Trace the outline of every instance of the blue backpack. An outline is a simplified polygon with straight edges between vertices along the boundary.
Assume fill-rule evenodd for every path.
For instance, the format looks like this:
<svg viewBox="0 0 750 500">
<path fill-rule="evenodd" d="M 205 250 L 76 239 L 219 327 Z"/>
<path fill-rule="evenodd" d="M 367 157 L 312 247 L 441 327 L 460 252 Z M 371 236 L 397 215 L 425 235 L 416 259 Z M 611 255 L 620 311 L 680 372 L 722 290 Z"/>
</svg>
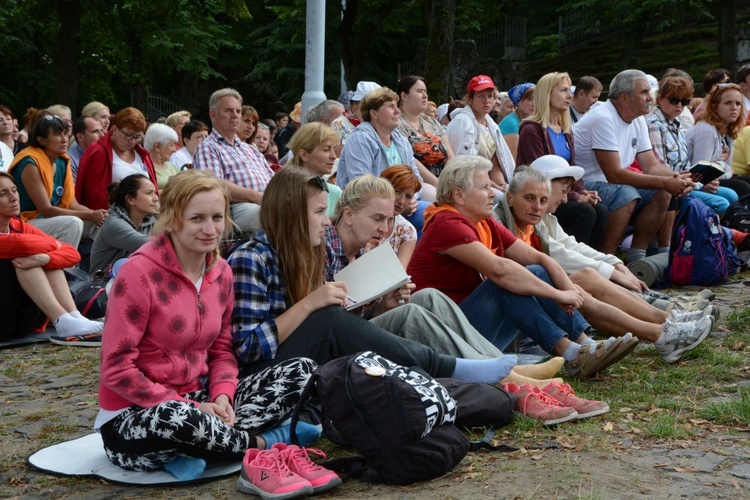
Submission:
<svg viewBox="0 0 750 500">
<path fill-rule="evenodd" d="M 740 262 L 733 247 L 731 231 L 721 225 L 719 216 L 699 199 L 687 196 L 681 200 L 681 208 L 674 224 L 671 240 L 668 275 L 674 285 L 711 285 L 723 282 L 740 268 Z"/>
</svg>

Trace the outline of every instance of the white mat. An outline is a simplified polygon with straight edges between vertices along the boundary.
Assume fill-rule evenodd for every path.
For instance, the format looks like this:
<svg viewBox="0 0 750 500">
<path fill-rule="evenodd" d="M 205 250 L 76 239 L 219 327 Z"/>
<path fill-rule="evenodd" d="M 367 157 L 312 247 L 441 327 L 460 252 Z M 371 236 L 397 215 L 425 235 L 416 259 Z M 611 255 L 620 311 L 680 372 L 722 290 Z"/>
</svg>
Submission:
<svg viewBox="0 0 750 500">
<path fill-rule="evenodd" d="M 191 481 L 181 481 L 165 471 L 147 472 L 136 472 L 123 470 L 110 462 L 105 453 L 101 437 L 97 432 L 77 439 L 57 444 L 40 450 L 28 457 L 29 464 L 43 471 L 64 475 L 84 476 L 89 475 L 97 476 L 109 481 L 125 484 L 154 486 L 161 485 L 187 484 L 221 478 L 239 473 L 241 466 L 241 462 L 209 465 L 200 477 Z"/>
</svg>

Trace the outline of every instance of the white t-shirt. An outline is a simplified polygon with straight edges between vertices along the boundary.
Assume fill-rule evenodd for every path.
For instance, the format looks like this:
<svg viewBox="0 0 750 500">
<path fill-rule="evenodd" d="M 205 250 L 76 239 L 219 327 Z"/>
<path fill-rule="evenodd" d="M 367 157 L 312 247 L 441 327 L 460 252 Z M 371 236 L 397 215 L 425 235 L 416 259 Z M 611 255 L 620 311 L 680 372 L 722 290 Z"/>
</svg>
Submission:
<svg viewBox="0 0 750 500">
<path fill-rule="evenodd" d="M 179 150 L 175 152 L 171 155 L 169 163 L 170 163 L 180 169 L 186 164 L 193 164 L 193 158 L 189 151 L 184 147 Z"/>
<path fill-rule="evenodd" d="M 585 182 L 607 181 L 595 157 L 595 150 L 618 152 L 620 157 L 620 168 L 628 168 L 634 161 L 637 154 L 652 149 L 648 132 L 647 124 L 643 116 L 637 118 L 630 123 L 623 121 L 609 99 L 607 102 L 589 111 L 578 123 L 574 129 L 575 149 L 575 163 L 584 169 L 585 173 L 583 178 Z"/>
<path fill-rule="evenodd" d="M 12 150 L 4 143 L 0 141 L 0 171 L 6 172 L 11 164 L 14 157 Z"/>
<path fill-rule="evenodd" d="M 135 158 L 133 162 L 129 163 L 123 160 L 113 151 L 112 182 L 117 182 L 130 175 L 137 174 L 149 175 L 147 169 L 141 157 L 137 151 L 133 151 Z"/>
</svg>

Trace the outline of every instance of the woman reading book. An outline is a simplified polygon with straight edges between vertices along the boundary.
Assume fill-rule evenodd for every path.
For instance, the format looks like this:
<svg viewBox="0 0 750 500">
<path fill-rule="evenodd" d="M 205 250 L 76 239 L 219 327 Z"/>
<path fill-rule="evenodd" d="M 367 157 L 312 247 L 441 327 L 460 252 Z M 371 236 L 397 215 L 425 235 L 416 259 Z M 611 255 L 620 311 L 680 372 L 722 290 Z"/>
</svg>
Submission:
<svg viewBox="0 0 750 500">
<path fill-rule="evenodd" d="M 691 159 L 688 153 L 688 143 L 680 125 L 680 115 L 693 96 L 693 84 L 681 77 L 666 77 L 660 84 L 655 107 L 647 118 L 649 134 L 655 154 L 675 172 L 681 172 L 691 168 Z M 736 193 L 728 187 L 719 186 L 719 180 L 711 180 L 703 176 L 699 177 L 694 175 L 692 180 L 698 183 L 689 195 L 700 199 L 718 213 L 723 213 L 731 203 L 735 202 L 738 198 Z M 672 213 L 671 219 L 672 223 L 676 213 Z"/>
<path fill-rule="evenodd" d="M 687 148 L 691 165 L 701 161 L 717 162 L 724 167 L 725 175 L 719 179 L 719 184 L 732 190 L 740 197 L 750 193 L 750 177 L 734 175 L 731 167 L 734 142 L 745 124 L 745 111 L 743 103 L 743 95 L 739 85 L 731 83 L 723 83 L 717 85 L 707 96 L 705 100 L 706 105 L 702 114 L 697 120 L 695 125 L 686 133 Z"/>
<path fill-rule="evenodd" d="M 327 216 L 327 183 L 303 169 L 288 167 L 275 174 L 265 192 L 260 214 L 261 228 L 251 240 L 233 253 L 229 260 L 234 274 L 235 307 L 233 317 L 233 333 L 235 350 L 242 366 L 241 373 L 253 373 L 302 354 L 320 363 L 366 350 L 372 350 L 397 363 L 407 366 L 419 366 L 432 376 L 457 378 L 465 381 L 496 383 L 511 373 L 516 361 L 514 356 L 502 356 L 496 349 L 481 357 L 475 348 L 475 356 L 490 359 L 465 359 L 442 353 L 432 347 L 394 335 L 357 315 L 346 311 L 347 291 L 345 283 L 326 281 L 325 234 L 330 222 Z M 561 365 L 556 359 L 532 375 L 544 377 L 553 375 Z M 393 219 L 393 191 L 387 181 L 380 179 L 390 190 L 384 219 Z M 290 225 L 289 213 L 299 214 Z M 398 303 L 395 295 L 385 300 Z M 521 375 L 533 373 L 522 369 Z M 424 332 L 437 336 L 439 332 Z M 472 348 L 464 342 L 466 350 Z"/>
</svg>

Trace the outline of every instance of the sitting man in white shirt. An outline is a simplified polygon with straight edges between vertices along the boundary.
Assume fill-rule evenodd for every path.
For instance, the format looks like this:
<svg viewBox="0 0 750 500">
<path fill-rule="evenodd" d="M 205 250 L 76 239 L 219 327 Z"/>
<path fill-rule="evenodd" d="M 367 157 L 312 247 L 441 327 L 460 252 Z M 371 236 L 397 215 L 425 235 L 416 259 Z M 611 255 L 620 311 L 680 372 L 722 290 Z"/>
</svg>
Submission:
<svg viewBox="0 0 750 500">
<path fill-rule="evenodd" d="M 645 73 L 638 70 L 625 70 L 614 77 L 609 89 L 609 100 L 586 114 L 574 129 L 577 164 L 585 169 L 584 182 L 586 189 L 596 191 L 611 212 L 603 238 L 601 252 L 615 254 L 627 226 L 633 218 L 634 232 L 632 244 L 627 256 L 628 261 L 638 260 L 645 257 L 647 249 L 663 222 L 672 195 L 680 197 L 689 193 L 694 185 L 690 179 L 689 173 L 679 174 L 672 171 L 657 159 L 652 149 L 644 116 L 649 110 L 652 98 Z M 640 171 L 628 168 L 637 160 Z"/>
</svg>

